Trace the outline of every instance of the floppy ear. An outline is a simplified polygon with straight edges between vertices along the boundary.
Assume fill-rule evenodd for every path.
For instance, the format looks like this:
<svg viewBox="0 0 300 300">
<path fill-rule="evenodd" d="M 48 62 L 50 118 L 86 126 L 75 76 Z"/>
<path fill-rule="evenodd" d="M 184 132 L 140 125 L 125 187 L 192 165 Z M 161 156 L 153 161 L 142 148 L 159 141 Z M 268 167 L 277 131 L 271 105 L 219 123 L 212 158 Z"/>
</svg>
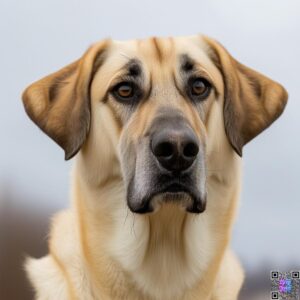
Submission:
<svg viewBox="0 0 300 300">
<path fill-rule="evenodd" d="M 242 147 L 274 122 L 279 117 L 283 111 L 287 101 L 288 95 L 286 91 L 280 84 L 249 68 L 236 61 L 219 43 L 209 38 L 205 37 L 205 41 L 209 47 L 208 51 L 211 58 L 222 74 L 224 83 L 224 114 L 225 130 L 230 143 L 236 152 L 242 157 Z"/>
<path fill-rule="evenodd" d="M 65 150 L 65 159 L 67 160 L 73 157 L 80 149 L 86 138 L 89 131 L 91 115 L 90 110 L 90 88 L 94 75 L 103 62 L 107 43 L 107 41 L 103 41 L 89 48 L 85 54 L 78 60 L 56 72 L 30 85 L 24 92 L 22 97 L 26 112 L 34 123 L 60 146 Z"/>
</svg>

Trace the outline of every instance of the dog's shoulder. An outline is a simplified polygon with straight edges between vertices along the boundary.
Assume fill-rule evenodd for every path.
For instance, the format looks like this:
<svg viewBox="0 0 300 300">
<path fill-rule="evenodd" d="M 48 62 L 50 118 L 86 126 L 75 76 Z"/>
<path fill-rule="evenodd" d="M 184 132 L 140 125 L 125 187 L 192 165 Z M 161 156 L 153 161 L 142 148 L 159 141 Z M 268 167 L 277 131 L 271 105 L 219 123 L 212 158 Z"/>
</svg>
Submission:
<svg viewBox="0 0 300 300">
<path fill-rule="evenodd" d="M 53 218 L 50 232 L 49 245 L 49 253 L 47 256 L 37 259 L 31 258 L 27 258 L 25 262 L 25 270 L 30 281 L 33 285 L 36 293 L 36 299 L 69 299 L 73 292 L 74 283 L 73 281 L 80 275 L 76 276 L 74 270 L 82 269 L 79 251 L 78 240 L 76 239 L 77 231 L 74 216 L 71 210 L 67 210 L 58 213 Z"/>
<path fill-rule="evenodd" d="M 218 275 L 216 284 L 212 299 L 220 299 L 224 300 L 231 299 L 238 299 L 238 294 L 241 288 L 242 284 L 244 280 L 244 273 L 242 267 L 239 262 L 236 256 L 232 250 L 228 248 L 226 251 L 223 259 L 221 265 Z"/>
<path fill-rule="evenodd" d="M 64 278 L 63 274 L 57 266 L 55 262 L 51 256 L 49 255 L 39 259 L 27 258 L 25 263 L 25 267 L 27 275 L 30 281 L 34 288 L 36 294 L 35 299 L 68 299 L 68 292 L 67 285 Z"/>
</svg>

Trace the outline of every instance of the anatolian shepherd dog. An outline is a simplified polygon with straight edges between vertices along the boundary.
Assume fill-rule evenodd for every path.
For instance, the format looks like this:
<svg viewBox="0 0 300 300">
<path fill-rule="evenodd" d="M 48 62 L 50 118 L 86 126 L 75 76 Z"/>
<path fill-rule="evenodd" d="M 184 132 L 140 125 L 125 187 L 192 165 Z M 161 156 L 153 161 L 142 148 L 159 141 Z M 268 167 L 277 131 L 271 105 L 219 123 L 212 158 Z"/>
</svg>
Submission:
<svg viewBox="0 0 300 300">
<path fill-rule="evenodd" d="M 72 179 L 72 207 L 58 214 L 53 219 L 49 241 L 49 255 L 40 259 L 27 259 L 26 264 L 27 273 L 36 291 L 36 299 L 43 300 L 77 299 L 82 300 L 103 299 L 168 300 L 172 299 L 229 300 L 237 299 L 243 279 L 243 272 L 238 261 L 229 248 L 232 228 L 238 204 L 240 185 L 242 148 L 281 115 L 287 100 L 287 93 L 281 85 L 238 62 L 217 42 L 205 36 L 151 38 L 143 40 L 121 41 L 104 40 L 90 47 L 80 59 L 52 74 L 34 83 L 24 91 L 23 100 L 27 114 L 42 130 L 64 149 L 66 161 L 76 155 Z"/>
</svg>

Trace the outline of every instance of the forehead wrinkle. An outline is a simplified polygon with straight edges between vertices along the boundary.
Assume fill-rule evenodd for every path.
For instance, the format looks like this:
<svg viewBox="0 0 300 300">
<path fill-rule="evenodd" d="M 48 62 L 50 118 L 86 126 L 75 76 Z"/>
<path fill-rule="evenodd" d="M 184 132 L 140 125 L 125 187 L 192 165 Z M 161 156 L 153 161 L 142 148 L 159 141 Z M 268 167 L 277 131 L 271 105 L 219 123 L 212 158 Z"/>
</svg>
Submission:
<svg viewBox="0 0 300 300">
<path fill-rule="evenodd" d="M 151 42 L 149 43 L 152 49 L 152 53 L 154 52 L 156 60 L 161 64 L 163 63 L 165 64 L 169 64 L 171 67 L 173 63 L 176 58 L 175 52 L 176 53 L 175 41 L 173 37 L 169 37 L 163 38 L 154 37 L 148 40 Z"/>
<path fill-rule="evenodd" d="M 150 40 L 153 46 L 155 54 L 156 54 L 157 60 L 161 63 L 163 60 L 163 50 L 161 49 L 160 44 L 158 40 L 158 38 L 154 37 L 151 39 Z"/>
<path fill-rule="evenodd" d="M 143 64 L 143 69 L 147 78 L 147 83 L 151 73 L 153 84 L 153 86 L 157 84 L 154 83 L 162 84 L 170 78 L 171 74 L 170 70 L 173 69 L 175 58 L 176 60 L 175 51 L 175 41 L 172 37 L 162 38 L 154 37 L 150 37 L 152 38 L 137 40 L 135 45 L 136 47 L 136 56 L 139 57 Z"/>
</svg>

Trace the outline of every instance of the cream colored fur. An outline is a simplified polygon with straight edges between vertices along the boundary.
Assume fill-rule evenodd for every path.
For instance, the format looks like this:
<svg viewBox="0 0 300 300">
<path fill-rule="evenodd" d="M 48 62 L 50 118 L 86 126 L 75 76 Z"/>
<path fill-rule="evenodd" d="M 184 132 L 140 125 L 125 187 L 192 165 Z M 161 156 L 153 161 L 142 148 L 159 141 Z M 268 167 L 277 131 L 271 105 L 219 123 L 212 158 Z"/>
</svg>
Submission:
<svg viewBox="0 0 300 300">
<path fill-rule="evenodd" d="M 230 248 L 231 231 L 238 206 L 241 176 L 241 159 L 234 151 L 229 143 L 225 132 L 223 111 L 224 101 L 224 92 L 219 93 L 218 99 L 211 99 L 205 127 L 206 142 L 207 180 L 207 207 L 204 213 L 197 215 L 187 213 L 174 204 L 164 204 L 155 213 L 144 215 L 133 214 L 126 205 L 125 190 L 120 162 L 120 142 L 123 133 L 119 136 L 118 126 L 110 108 L 99 102 L 110 79 L 110 70 L 117 69 L 127 56 L 134 52 L 133 42 L 114 42 L 110 56 L 95 76 L 91 89 L 91 101 L 92 123 L 88 137 L 83 147 L 76 157 L 72 173 L 72 201 L 69 209 L 58 214 L 53 218 L 49 243 L 49 255 L 40 259 L 27 259 L 26 270 L 36 292 L 36 300 L 109 300 L 114 299 L 145 300 L 236 300 L 245 275 Z M 225 90 L 222 75 L 207 55 L 207 49 L 197 36 L 190 38 L 180 38 L 176 40 L 178 52 L 187 48 L 199 58 L 218 86 L 219 91 Z M 113 54 L 117 52 L 121 53 L 118 59 Z"/>
<path fill-rule="evenodd" d="M 68 211 L 58 214 L 53 221 L 50 244 L 50 255 L 39 260 L 28 259 L 27 268 L 31 280 L 37 292 L 37 300 L 56 299 L 80 299 L 84 300 L 101 299 L 191 299 L 232 300 L 236 298 L 243 280 L 243 273 L 239 264 L 229 248 L 231 229 L 237 207 L 240 185 L 240 160 L 227 143 L 225 136 L 215 132 L 215 147 L 215 152 L 211 151 L 209 168 L 210 172 L 208 179 L 208 204 L 206 212 L 198 216 L 187 214 L 168 204 L 152 216 L 146 217 L 132 214 L 126 206 L 125 196 L 116 158 L 109 159 L 113 145 L 107 145 L 107 152 L 102 161 L 93 161 L 93 153 L 87 159 L 82 152 L 78 154 L 73 172 L 73 181 L 72 206 Z M 211 131 L 223 127 L 221 104 L 218 105 L 213 113 L 216 117 L 211 120 Z M 109 184 L 99 189 L 93 180 L 105 181 L 110 175 L 103 171 L 99 175 L 99 170 L 109 170 L 120 177 Z M 86 167 L 89 163 L 95 165 L 95 174 L 86 174 Z M 52 252 L 63 265 L 63 270 L 52 257 Z M 105 166 L 108 161 L 115 161 L 116 165 Z M 85 238 L 81 236 L 83 228 L 85 228 Z M 105 145 L 110 140 L 103 136 Z M 103 106 L 102 115 L 108 114 Z M 108 121 L 102 118 L 104 124 Z M 99 140 L 99 147 L 103 145 Z M 94 152 L 98 150 L 95 145 Z"/>
</svg>

